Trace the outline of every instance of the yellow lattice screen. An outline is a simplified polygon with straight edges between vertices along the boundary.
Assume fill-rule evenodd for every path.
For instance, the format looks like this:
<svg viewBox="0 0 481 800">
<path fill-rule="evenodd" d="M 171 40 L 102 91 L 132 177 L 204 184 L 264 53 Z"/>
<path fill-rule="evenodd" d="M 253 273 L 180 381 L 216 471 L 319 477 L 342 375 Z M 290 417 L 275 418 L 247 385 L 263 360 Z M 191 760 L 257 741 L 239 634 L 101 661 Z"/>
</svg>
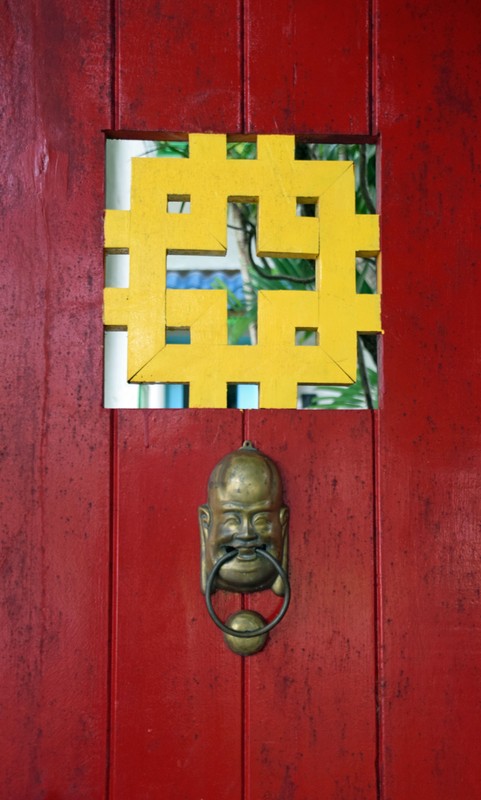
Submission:
<svg viewBox="0 0 481 800">
<path fill-rule="evenodd" d="M 226 136 L 215 134 L 198 134 L 189 136 L 189 159 L 132 159 L 131 210 L 105 212 L 105 249 L 130 252 L 129 289 L 105 288 L 104 321 L 107 327 L 128 329 L 128 380 L 138 383 L 189 383 L 191 407 L 226 407 L 227 383 L 259 383 L 259 407 L 282 408 L 296 407 L 297 384 L 349 384 L 356 380 L 357 332 L 380 333 L 380 296 L 356 293 L 355 256 L 376 256 L 379 252 L 379 217 L 355 214 L 354 164 L 346 161 L 299 161 L 294 158 L 294 136 L 258 136 L 256 160 L 230 160 L 226 154 Z M 260 291 L 258 297 L 258 343 L 252 346 L 229 345 L 227 341 L 227 293 L 223 290 L 166 290 L 166 253 L 225 254 L 227 243 L 227 202 L 258 202 L 258 253 L 262 256 L 292 256 L 316 259 L 316 291 Z M 166 344 L 166 328 L 190 328 L 190 345 Z M 295 340 L 296 329 L 317 330 L 317 346 L 298 347 Z M 190 214 L 170 213 L 168 200 L 189 197 Z M 296 216 L 297 202 L 317 205 L 317 217 Z"/>
</svg>

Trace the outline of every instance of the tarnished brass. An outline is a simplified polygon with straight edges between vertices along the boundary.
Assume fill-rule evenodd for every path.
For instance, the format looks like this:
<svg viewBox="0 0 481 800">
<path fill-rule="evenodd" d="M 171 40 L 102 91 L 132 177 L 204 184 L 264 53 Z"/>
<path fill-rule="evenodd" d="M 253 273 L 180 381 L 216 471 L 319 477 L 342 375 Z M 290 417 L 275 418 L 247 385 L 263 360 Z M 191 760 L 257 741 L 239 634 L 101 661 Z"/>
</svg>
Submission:
<svg viewBox="0 0 481 800">
<path fill-rule="evenodd" d="M 214 468 L 209 480 L 208 493 L 208 503 L 199 508 L 202 571 L 201 578 L 202 590 L 205 594 L 206 579 L 216 562 L 227 552 L 235 548 L 239 554 L 221 568 L 214 588 L 237 592 L 254 592 L 269 588 L 279 595 L 284 594 L 284 586 L 275 569 L 255 552 L 257 548 L 266 550 L 287 570 L 288 534 L 288 508 L 283 504 L 281 480 L 277 468 L 272 461 L 257 450 L 247 440 L 241 448 L 225 456 Z"/>
<path fill-rule="evenodd" d="M 234 653 L 245 656 L 252 655 L 262 650 L 269 634 L 265 633 L 251 638 L 240 638 L 234 635 L 224 633 L 224 640 L 229 647 Z M 258 612 L 245 610 L 234 613 L 227 620 L 227 626 L 235 631 L 252 631 L 260 629 L 266 624 L 265 620 Z"/>
<path fill-rule="evenodd" d="M 199 521 L 201 540 L 201 588 L 204 593 L 209 582 L 207 602 L 209 613 L 226 635 L 228 646 L 232 638 L 241 639 L 231 634 L 211 610 L 210 595 L 218 589 L 233 592 L 249 593 L 269 589 L 280 595 L 288 595 L 287 568 L 288 546 L 288 509 L 283 503 L 281 479 L 276 465 L 247 440 L 241 448 L 227 455 L 214 467 L 208 484 L 208 503 L 199 507 Z M 242 648 L 238 645 L 234 651 L 242 654 L 257 652 L 259 648 Z M 282 613 L 270 627 L 277 623 L 288 607 L 287 597 Z M 265 628 L 264 621 L 251 630 Z"/>
</svg>

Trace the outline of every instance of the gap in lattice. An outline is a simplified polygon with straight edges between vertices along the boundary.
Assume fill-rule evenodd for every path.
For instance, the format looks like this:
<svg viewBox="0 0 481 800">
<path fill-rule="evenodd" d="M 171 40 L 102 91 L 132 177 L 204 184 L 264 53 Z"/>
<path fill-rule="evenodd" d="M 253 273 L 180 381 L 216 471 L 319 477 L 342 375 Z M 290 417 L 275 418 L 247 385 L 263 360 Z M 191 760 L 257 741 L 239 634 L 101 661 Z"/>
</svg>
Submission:
<svg viewBox="0 0 481 800">
<path fill-rule="evenodd" d="M 358 294 L 375 294 L 379 291 L 378 282 L 378 263 L 376 257 L 366 257 L 356 256 L 356 290 Z"/>
<path fill-rule="evenodd" d="M 295 328 L 295 344 L 298 346 L 318 346 L 319 342 L 319 333 L 317 328 Z"/>
<path fill-rule="evenodd" d="M 167 195 L 167 209 L 168 213 L 190 213 L 190 195 Z"/>
<path fill-rule="evenodd" d="M 259 407 L 259 385 L 254 383 L 245 384 L 227 383 L 227 407 L 230 408 L 255 409 Z"/>
<path fill-rule="evenodd" d="M 116 253 L 117 254 L 107 254 L 105 257 L 105 287 L 129 288 L 129 255 Z"/>
<path fill-rule="evenodd" d="M 304 202 L 302 198 L 297 198 L 296 203 L 296 216 L 302 216 L 313 217 L 317 216 L 317 204 L 314 202 Z"/>
<path fill-rule="evenodd" d="M 257 159 L 257 143 L 255 140 L 235 141 L 231 141 L 227 138 L 226 153 L 227 159 Z"/>
<path fill-rule="evenodd" d="M 191 342 L 191 332 L 189 327 L 174 327 L 166 326 L 166 333 L 165 338 L 166 344 L 174 344 L 189 345 Z"/>
</svg>

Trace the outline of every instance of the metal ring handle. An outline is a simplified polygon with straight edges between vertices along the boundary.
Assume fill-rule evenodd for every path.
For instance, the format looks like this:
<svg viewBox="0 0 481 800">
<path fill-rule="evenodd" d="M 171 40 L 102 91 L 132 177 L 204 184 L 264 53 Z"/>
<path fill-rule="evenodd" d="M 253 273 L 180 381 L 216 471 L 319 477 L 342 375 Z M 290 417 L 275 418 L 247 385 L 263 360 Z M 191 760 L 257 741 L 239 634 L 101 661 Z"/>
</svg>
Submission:
<svg viewBox="0 0 481 800">
<path fill-rule="evenodd" d="M 262 627 L 249 631 L 238 631 L 225 625 L 218 617 L 213 608 L 211 598 L 214 582 L 217 574 L 223 565 L 238 555 L 237 549 L 227 553 L 217 561 L 208 577 L 206 584 L 205 596 L 207 608 L 212 619 L 217 626 L 226 634 L 241 638 L 250 638 L 268 633 L 271 630 L 279 623 L 285 614 L 288 608 L 290 600 L 290 588 L 287 575 L 283 568 L 279 563 L 271 554 L 264 550 L 256 548 L 256 553 L 266 558 L 276 569 L 284 584 L 285 591 L 284 600 L 282 607 L 274 620 Z"/>
</svg>

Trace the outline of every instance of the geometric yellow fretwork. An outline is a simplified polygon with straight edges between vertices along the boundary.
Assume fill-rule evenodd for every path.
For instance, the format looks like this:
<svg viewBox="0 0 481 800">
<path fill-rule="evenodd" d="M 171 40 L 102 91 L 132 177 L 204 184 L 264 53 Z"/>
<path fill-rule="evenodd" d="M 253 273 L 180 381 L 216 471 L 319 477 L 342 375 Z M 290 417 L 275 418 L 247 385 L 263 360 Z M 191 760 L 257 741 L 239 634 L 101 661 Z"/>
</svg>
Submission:
<svg viewBox="0 0 481 800">
<path fill-rule="evenodd" d="M 105 217 L 105 250 L 130 252 L 129 288 L 106 288 L 104 294 L 104 325 L 128 330 L 128 380 L 137 383 L 189 383 L 190 407 L 226 407 L 227 383 L 258 383 L 260 408 L 296 408 L 297 384 L 347 384 L 356 381 L 357 332 L 380 333 L 380 295 L 356 294 L 355 257 L 379 255 L 379 216 L 355 214 L 354 164 L 346 161 L 299 161 L 294 159 L 294 136 L 258 136 L 256 160 L 230 160 L 226 154 L 226 136 L 217 134 L 189 135 L 189 159 L 132 159 L 131 207 L 129 211 L 107 210 Z M 227 341 L 227 294 L 225 290 L 166 290 L 166 253 L 224 254 L 227 246 L 227 202 L 258 202 L 257 244 L 259 256 L 293 256 L 316 259 L 316 291 L 259 291 L 258 296 L 258 344 L 250 346 L 229 345 Z M 165 344 L 167 327 L 190 328 L 190 345 Z M 295 344 L 295 328 L 318 330 L 318 345 L 302 348 Z M 190 196 L 190 214 L 169 214 L 167 198 Z M 317 217 L 296 216 L 297 202 L 317 205 Z"/>
</svg>

